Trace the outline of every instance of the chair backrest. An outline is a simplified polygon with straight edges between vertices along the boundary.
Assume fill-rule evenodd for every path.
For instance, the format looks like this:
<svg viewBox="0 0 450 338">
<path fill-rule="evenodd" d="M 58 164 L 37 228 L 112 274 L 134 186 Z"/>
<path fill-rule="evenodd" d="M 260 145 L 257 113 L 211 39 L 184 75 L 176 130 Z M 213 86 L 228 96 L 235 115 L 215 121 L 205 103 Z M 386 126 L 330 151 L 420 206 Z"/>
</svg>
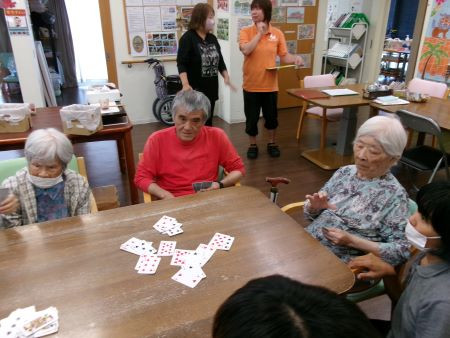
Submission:
<svg viewBox="0 0 450 338">
<path fill-rule="evenodd" d="M 413 78 L 409 83 L 407 87 L 409 91 L 418 93 L 427 94 L 433 97 L 440 98 L 444 98 L 447 91 L 447 85 L 444 83 L 435 82 L 426 80 L 424 80 L 417 78 Z"/>
<path fill-rule="evenodd" d="M 7 178 L 14 175 L 19 170 L 23 168 L 27 165 L 26 157 L 22 157 L 18 158 L 0 161 L 0 184 Z M 77 158 L 74 155 L 68 165 L 68 168 L 80 173 L 84 176 L 86 176 L 85 174 L 83 175 L 79 170 Z"/>
<path fill-rule="evenodd" d="M 331 86 L 335 86 L 335 78 L 330 74 L 322 74 L 324 75 L 305 76 L 303 80 L 304 88 L 320 87 Z"/>
</svg>

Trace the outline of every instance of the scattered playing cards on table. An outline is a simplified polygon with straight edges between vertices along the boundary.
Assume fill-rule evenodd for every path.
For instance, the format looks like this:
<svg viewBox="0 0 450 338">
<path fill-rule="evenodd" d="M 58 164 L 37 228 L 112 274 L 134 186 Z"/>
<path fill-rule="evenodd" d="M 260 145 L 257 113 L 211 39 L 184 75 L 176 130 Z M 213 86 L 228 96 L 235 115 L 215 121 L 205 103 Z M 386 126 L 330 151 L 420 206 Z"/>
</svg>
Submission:
<svg viewBox="0 0 450 338">
<path fill-rule="evenodd" d="M 14 311 L 6 318 L 0 320 L 0 337 L 16 338 L 21 337 L 42 337 L 57 332 L 59 328 L 58 319 L 58 311 L 54 306 L 41 311 L 36 311 L 34 305 L 23 309 L 20 308 Z"/>
<path fill-rule="evenodd" d="M 208 245 L 215 248 L 222 250 L 230 250 L 234 240 L 234 237 L 227 235 L 219 233 L 216 233 L 210 241 Z"/>
<path fill-rule="evenodd" d="M 176 245 L 176 241 L 161 241 L 158 249 L 157 256 L 172 256 L 175 250 Z"/>
<path fill-rule="evenodd" d="M 120 249 L 140 256 L 143 255 L 147 255 L 156 253 L 158 251 L 152 246 L 152 242 L 150 242 L 133 237 L 127 241 L 120 246 Z"/>
<path fill-rule="evenodd" d="M 161 260 L 161 258 L 156 255 L 141 255 L 135 267 L 135 271 L 136 270 L 141 274 L 154 274 L 156 271 Z"/>
<path fill-rule="evenodd" d="M 164 215 L 161 219 L 156 222 L 153 227 L 154 228 L 159 232 L 163 234 L 168 234 L 166 235 L 173 236 L 184 232 L 181 227 L 182 227 L 182 223 L 179 223 L 175 218 Z"/>
</svg>

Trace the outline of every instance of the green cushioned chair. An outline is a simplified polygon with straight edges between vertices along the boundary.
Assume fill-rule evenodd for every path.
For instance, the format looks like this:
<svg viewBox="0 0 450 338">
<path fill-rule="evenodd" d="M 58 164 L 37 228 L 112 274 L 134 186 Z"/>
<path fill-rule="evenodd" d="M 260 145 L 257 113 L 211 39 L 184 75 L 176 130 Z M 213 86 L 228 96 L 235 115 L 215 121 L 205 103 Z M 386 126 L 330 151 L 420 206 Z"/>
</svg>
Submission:
<svg viewBox="0 0 450 338">
<path fill-rule="evenodd" d="M 22 158 L 18 158 L 0 161 L 0 184 L 7 178 L 14 175 L 19 170 L 25 167 L 27 164 L 25 157 L 20 157 Z M 77 159 L 74 155 L 69 163 L 68 168 L 77 172 L 80 172 L 77 161 Z"/>
</svg>

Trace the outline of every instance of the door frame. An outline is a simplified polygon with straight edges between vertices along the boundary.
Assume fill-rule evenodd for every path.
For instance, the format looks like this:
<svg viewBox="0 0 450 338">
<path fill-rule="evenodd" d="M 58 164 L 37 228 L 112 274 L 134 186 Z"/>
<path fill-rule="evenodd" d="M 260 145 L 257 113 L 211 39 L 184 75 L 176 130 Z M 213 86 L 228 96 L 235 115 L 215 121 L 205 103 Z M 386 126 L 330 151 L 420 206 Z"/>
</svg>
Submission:
<svg viewBox="0 0 450 338">
<path fill-rule="evenodd" d="M 113 34 L 112 27 L 110 4 L 109 0 L 98 0 L 100 15 L 102 30 L 103 40 L 105 52 L 105 57 L 107 69 L 108 77 L 108 81 L 114 83 L 118 88 L 118 83 L 116 63 L 115 54 Z"/>
</svg>

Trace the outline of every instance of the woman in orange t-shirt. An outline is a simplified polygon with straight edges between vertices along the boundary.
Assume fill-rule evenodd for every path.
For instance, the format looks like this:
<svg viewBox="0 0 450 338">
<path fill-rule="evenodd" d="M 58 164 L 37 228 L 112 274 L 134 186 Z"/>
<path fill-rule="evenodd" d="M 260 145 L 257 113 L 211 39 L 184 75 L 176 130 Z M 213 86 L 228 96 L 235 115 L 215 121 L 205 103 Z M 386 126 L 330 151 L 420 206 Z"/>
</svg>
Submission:
<svg viewBox="0 0 450 338">
<path fill-rule="evenodd" d="M 246 132 L 249 136 L 250 144 L 247 153 L 248 159 L 255 159 L 258 155 L 258 148 L 256 142 L 258 131 L 257 125 L 261 108 L 265 122 L 265 127 L 269 132 L 269 141 L 267 145 L 267 151 L 271 157 L 280 157 L 280 151 L 275 142 L 275 132 L 278 125 L 277 114 L 277 95 L 278 91 L 277 70 L 268 69 L 276 66 L 276 56 L 278 55 L 282 63 L 294 63 L 298 65 L 303 65 L 302 57 L 288 53 L 284 36 L 280 30 L 270 25 L 272 5 L 270 0 L 253 0 L 251 4 L 251 14 L 254 25 L 242 28 L 240 32 L 240 49 L 244 56 L 243 72 L 244 76 L 243 86 L 244 102 L 244 110 L 246 117 Z"/>
</svg>

